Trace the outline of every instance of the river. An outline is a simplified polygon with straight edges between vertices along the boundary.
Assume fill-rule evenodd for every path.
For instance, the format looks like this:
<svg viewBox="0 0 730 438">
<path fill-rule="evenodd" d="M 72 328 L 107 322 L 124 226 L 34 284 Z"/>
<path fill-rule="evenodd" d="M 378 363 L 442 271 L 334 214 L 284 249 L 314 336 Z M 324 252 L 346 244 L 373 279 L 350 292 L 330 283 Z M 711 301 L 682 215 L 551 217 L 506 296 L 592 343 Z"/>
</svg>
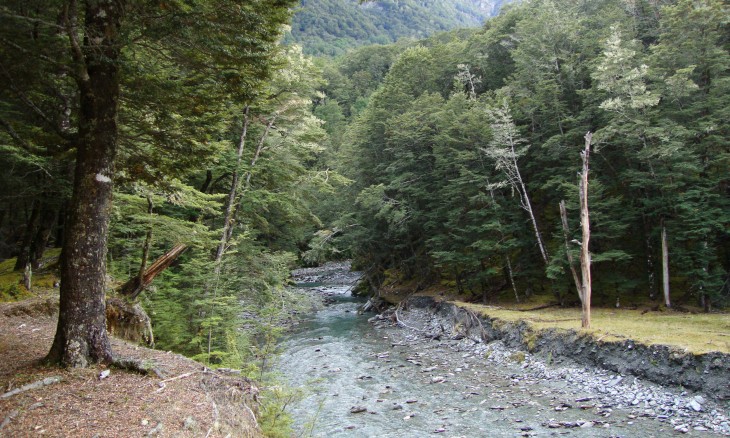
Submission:
<svg viewBox="0 0 730 438">
<path fill-rule="evenodd" d="M 287 409 L 294 418 L 297 436 L 402 437 L 444 436 L 453 437 L 570 436 L 603 437 L 656 437 L 683 434 L 675 430 L 677 420 L 643 417 L 639 410 L 613 405 L 567 380 L 540 381 L 526 374 L 518 352 L 515 360 L 489 363 L 484 354 L 461 348 L 463 341 L 426 339 L 419 331 L 399 328 L 392 324 L 371 325 L 368 320 L 373 314 L 361 315 L 357 312 L 363 301 L 350 295 L 351 286 L 358 274 L 330 269 L 323 275 L 300 276 L 300 287 L 328 296 L 330 304 L 308 317 L 283 341 L 279 369 L 290 386 L 303 389 L 305 396 Z M 713 432 L 689 429 L 688 436 L 704 436 Z M 491 352 L 508 355 L 497 344 Z"/>
</svg>

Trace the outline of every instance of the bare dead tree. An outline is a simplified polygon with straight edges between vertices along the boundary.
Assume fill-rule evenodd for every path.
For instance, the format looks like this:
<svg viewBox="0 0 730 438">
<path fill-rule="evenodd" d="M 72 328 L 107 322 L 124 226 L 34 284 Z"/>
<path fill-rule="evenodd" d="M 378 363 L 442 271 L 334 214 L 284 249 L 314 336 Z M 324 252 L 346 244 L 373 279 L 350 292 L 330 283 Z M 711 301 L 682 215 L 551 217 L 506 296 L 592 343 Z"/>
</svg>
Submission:
<svg viewBox="0 0 730 438">
<path fill-rule="evenodd" d="M 581 271 L 582 275 L 581 288 L 582 315 L 581 322 L 582 328 L 590 328 L 591 322 L 591 317 L 590 313 L 592 286 L 591 279 L 591 255 L 589 250 L 590 232 L 590 228 L 588 204 L 588 186 L 589 164 L 590 149 L 592 141 L 592 133 L 588 132 L 585 136 L 585 149 L 581 154 L 583 165 L 582 171 L 580 175 L 579 192 L 580 202 L 580 211 L 582 235 L 581 250 Z"/>
</svg>

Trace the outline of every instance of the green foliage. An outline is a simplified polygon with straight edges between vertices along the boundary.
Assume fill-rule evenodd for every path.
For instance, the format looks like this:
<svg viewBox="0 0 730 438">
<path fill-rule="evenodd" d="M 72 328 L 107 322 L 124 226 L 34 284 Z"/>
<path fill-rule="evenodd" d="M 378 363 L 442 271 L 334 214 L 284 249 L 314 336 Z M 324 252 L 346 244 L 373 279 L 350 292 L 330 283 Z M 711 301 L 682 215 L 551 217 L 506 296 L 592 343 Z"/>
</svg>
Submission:
<svg viewBox="0 0 730 438">
<path fill-rule="evenodd" d="M 379 0 L 364 3 L 353 0 L 340 1 L 336 0 L 306 0 L 301 2 L 301 7 L 293 17 L 291 32 L 287 39 L 303 45 L 309 54 L 329 56 L 343 55 L 347 50 L 357 46 L 392 43 L 402 38 L 423 38 L 435 33 L 459 27 L 476 27 L 497 11 L 503 2 L 499 1 L 452 0 L 446 1 Z"/>
<path fill-rule="evenodd" d="M 288 406 L 302 399 L 304 395 L 300 389 L 294 388 L 290 388 L 278 385 L 273 385 L 267 387 L 260 395 L 261 404 L 260 402 L 258 421 L 265 436 L 275 438 L 286 438 L 292 436 L 292 429 L 293 421 L 287 411 Z"/>
<path fill-rule="evenodd" d="M 551 290 L 559 296 L 572 289 L 557 203 L 566 199 L 572 239 L 579 237 L 576 172 L 581 168 L 580 151 L 586 131 L 595 132 L 589 185 L 595 294 L 602 303 L 617 295 L 657 296 L 661 223 L 669 235 L 670 267 L 675 298 L 727 304 L 728 256 L 728 162 L 728 94 L 727 6 L 716 0 L 653 2 L 538 0 L 511 6 L 477 32 L 438 36 L 399 51 L 395 45 L 376 48 L 394 57 L 387 72 L 368 77 L 380 78 L 374 91 L 346 93 L 344 66 L 357 65 L 365 52 L 354 52 L 336 60 L 329 71 L 327 94 L 338 102 L 340 112 L 327 102 L 340 138 L 343 116 L 347 124 L 331 164 L 355 182 L 347 190 L 336 221 L 318 237 L 332 248 L 347 248 L 377 283 L 390 268 L 420 279 L 435 278 L 451 282 L 462 292 L 486 296 L 511 288 L 513 278 L 519 293 Z M 545 243 L 547 265 L 541 262 L 535 240 L 538 228 Z M 367 97 L 366 108 L 348 113 L 356 96 Z M 535 217 L 525 214 L 529 203 Z"/>
</svg>

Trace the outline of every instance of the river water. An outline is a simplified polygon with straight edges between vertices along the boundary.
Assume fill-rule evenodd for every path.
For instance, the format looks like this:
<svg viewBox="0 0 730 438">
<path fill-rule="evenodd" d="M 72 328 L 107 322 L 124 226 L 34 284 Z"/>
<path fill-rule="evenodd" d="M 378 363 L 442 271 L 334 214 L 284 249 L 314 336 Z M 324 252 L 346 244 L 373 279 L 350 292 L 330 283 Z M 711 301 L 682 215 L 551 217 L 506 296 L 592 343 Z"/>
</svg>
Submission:
<svg viewBox="0 0 730 438">
<path fill-rule="evenodd" d="M 415 437 L 434 436 L 461 437 L 562 436 L 611 437 L 654 437 L 680 435 L 669 422 L 641 416 L 637 411 L 605 404 L 592 394 L 563 381 L 542 381 L 525 377 L 520 361 L 490 364 L 483 356 L 461 349 L 458 341 L 425 339 L 421 333 L 393 326 L 375 327 L 367 321 L 373 314 L 359 315 L 357 311 L 364 301 L 350 296 L 350 287 L 356 276 L 341 273 L 332 277 L 309 277 L 304 281 L 325 281 L 321 283 L 304 283 L 299 286 L 328 296 L 331 303 L 305 320 L 284 340 L 279 369 L 291 387 L 301 388 L 306 396 L 288 408 L 294 419 L 297 436 L 332 437 Z M 704 436 L 711 433 L 689 429 L 688 436 Z"/>
</svg>

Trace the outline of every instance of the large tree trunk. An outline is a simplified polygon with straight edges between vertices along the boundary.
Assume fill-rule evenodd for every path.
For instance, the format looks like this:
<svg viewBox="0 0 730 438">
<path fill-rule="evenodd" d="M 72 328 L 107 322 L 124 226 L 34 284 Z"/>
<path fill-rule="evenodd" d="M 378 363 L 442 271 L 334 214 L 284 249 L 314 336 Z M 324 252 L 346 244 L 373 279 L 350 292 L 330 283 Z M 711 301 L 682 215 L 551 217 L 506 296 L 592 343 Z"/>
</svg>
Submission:
<svg viewBox="0 0 730 438">
<path fill-rule="evenodd" d="M 84 367 L 93 362 L 108 363 L 112 361 L 112 352 L 106 328 L 105 286 L 108 227 L 112 198 L 112 180 L 117 143 L 117 115 L 119 95 L 119 73 L 118 62 L 120 49 L 119 30 L 124 15 L 125 1 L 103 2 L 87 0 L 84 4 L 83 42 L 79 41 L 78 7 L 75 0 L 71 0 L 67 6 L 64 20 L 76 67 L 76 80 L 80 93 L 79 140 L 77 147 L 73 194 L 70 205 L 61 261 L 60 307 L 57 331 L 50 351 L 47 357 L 50 361 L 73 367 Z"/>
</svg>

